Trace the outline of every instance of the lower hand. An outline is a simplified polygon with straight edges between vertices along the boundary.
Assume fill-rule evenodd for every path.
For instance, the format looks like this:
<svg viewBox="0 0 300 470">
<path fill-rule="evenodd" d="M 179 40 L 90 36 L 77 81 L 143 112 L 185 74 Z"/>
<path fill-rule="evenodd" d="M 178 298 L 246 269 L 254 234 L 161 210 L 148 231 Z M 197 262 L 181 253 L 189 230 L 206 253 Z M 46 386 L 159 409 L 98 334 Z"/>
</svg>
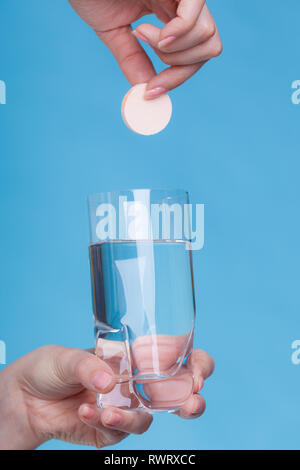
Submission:
<svg viewBox="0 0 300 470">
<path fill-rule="evenodd" d="M 0 449 L 32 449 L 53 438 L 78 444 L 89 445 L 100 448 L 118 443 L 130 433 L 139 434 L 144 433 L 152 423 L 152 415 L 141 411 L 129 411 L 112 407 L 100 411 L 96 403 L 96 393 L 106 393 L 113 389 L 115 382 L 114 375 L 110 367 L 91 352 L 57 346 L 45 346 L 24 356 L 10 365 L 0 372 Z M 205 351 L 193 350 L 189 358 L 189 366 L 192 370 L 195 379 L 194 392 L 177 413 L 181 418 L 197 418 L 205 411 L 205 399 L 198 393 L 203 386 L 205 379 L 212 374 L 214 366 L 213 360 Z"/>
</svg>

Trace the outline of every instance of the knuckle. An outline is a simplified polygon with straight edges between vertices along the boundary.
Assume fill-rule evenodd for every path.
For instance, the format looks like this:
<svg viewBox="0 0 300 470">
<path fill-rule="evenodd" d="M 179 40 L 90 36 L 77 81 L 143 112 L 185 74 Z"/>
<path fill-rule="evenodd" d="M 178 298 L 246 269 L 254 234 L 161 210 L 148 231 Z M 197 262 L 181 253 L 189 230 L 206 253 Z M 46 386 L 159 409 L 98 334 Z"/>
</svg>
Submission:
<svg viewBox="0 0 300 470">
<path fill-rule="evenodd" d="M 125 66 L 130 63 L 135 61 L 136 59 L 144 54 L 142 50 L 135 50 L 123 56 L 120 60 L 120 64 L 121 66 Z"/>
<path fill-rule="evenodd" d="M 91 370 L 90 369 L 94 366 L 94 358 L 92 355 L 91 357 L 87 356 L 88 357 L 82 357 L 82 358 L 78 360 L 77 364 L 75 366 L 75 374 L 77 377 L 81 377 Z"/>
<path fill-rule="evenodd" d="M 65 364 L 69 361 L 70 361 L 70 353 L 71 349 L 63 348 L 59 351 L 59 354 L 54 354 L 53 359 L 53 370 L 58 380 L 63 383 L 68 382 L 70 378 L 69 376 L 69 372 L 67 372 L 65 368 Z"/>
<path fill-rule="evenodd" d="M 64 347 L 53 345 L 47 345 L 39 347 L 35 350 L 39 355 L 43 355 L 48 356 L 58 352 L 64 351 L 65 349 Z"/>
<path fill-rule="evenodd" d="M 203 40 L 207 40 L 211 38 L 215 35 L 216 31 L 216 26 L 214 22 L 212 21 L 208 22 L 206 22 L 202 27 L 202 33 L 201 35 Z"/>
<path fill-rule="evenodd" d="M 195 22 L 194 19 L 186 19 L 184 22 L 183 28 L 184 32 L 185 33 L 189 32 L 194 26 Z"/>
<path fill-rule="evenodd" d="M 160 54 L 159 56 L 163 63 L 167 65 L 174 65 L 174 59 L 173 61 L 170 54 Z"/>
<path fill-rule="evenodd" d="M 197 349 L 195 350 L 194 350 L 192 354 L 193 356 L 194 361 L 201 362 L 207 362 L 208 358 L 210 357 L 208 353 L 205 350 Z"/>
</svg>

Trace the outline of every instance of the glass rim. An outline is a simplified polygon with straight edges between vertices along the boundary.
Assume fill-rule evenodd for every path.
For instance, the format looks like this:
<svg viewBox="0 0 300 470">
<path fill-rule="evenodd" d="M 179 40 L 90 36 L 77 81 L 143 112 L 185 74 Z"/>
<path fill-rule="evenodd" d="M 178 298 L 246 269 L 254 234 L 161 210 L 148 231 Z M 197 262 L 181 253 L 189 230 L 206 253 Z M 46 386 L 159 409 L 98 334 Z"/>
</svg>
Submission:
<svg viewBox="0 0 300 470">
<path fill-rule="evenodd" d="M 90 194 L 87 196 L 87 200 L 89 201 L 98 197 L 104 197 L 108 195 L 112 195 L 117 196 L 118 194 L 134 192 L 153 192 L 170 193 L 170 197 L 171 196 L 177 193 L 182 194 L 189 196 L 189 191 L 182 188 L 175 188 L 173 187 L 169 188 L 165 188 L 155 187 L 153 188 L 144 188 L 122 189 L 116 190 L 102 191 L 95 193 Z"/>
</svg>

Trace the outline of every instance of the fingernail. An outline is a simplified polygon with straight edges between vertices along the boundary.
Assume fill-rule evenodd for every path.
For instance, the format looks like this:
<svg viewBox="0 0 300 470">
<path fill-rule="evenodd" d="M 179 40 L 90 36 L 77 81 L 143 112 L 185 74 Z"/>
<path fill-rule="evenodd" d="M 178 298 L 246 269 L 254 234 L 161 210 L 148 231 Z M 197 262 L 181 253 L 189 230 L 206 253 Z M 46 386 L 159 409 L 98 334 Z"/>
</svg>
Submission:
<svg viewBox="0 0 300 470">
<path fill-rule="evenodd" d="M 176 36 L 168 36 L 168 37 L 158 42 L 158 48 L 160 49 L 165 47 L 171 43 L 176 39 Z"/>
<path fill-rule="evenodd" d="M 92 384 L 97 390 L 101 391 L 107 388 L 108 386 L 112 381 L 112 375 L 106 372 L 99 372 L 95 374 L 93 380 L 92 379 Z"/>
<path fill-rule="evenodd" d="M 109 411 L 111 412 L 108 412 L 104 419 L 105 423 L 106 424 L 111 426 L 115 426 L 121 423 L 122 417 L 121 419 L 121 415 L 115 412 Z"/>
<path fill-rule="evenodd" d="M 194 388 L 194 393 L 199 393 L 200 391 L 203 387 L 204 383 L 204 380 L 201 375 L 200 377 L 194 378 L 195 387 Z"/>
<path fill-rule="evenodd" d="M 166 89 L 162 87 L 158 87 L 148 90 L 146 90 L 144 95 L 145 99 L 150 99 L 155 98 L 165 93 L 166 91 Z"/>
<path fill-rule="evenodd" d="M 195 407 L 193 413 L 193 415 L 197 414 L 201 411 L 202 407 L 202 403 L 197 399 L 196 398 L 194 399 L 195 403 Z"/>
<path fill-rule="evenodd" d="M 86 405 L 83 405 L 81 409 L 81 414 L 84 419 L 88 419 L 88 420 L 92 418 L 94 414 L 94 410 L 93 408 Z"/>
<path fill-rule="evenodd" d="M 135 30 L 131 32 L 139 39 L 147 43 L 148 43 L 148 39 L 142 34 L 139 31 Z"/>
</svg>

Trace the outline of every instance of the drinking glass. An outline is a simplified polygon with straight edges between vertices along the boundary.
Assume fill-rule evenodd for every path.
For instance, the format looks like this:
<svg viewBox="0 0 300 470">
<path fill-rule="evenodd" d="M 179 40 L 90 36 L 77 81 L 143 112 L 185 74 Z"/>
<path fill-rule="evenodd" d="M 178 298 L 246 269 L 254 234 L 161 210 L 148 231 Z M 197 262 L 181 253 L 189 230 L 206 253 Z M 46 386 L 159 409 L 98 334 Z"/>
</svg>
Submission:
<svg viewBox="0 0 300 470">
<path fill-rule="evenodd" d="M 139 189 L 95 194 L 88 197 L 91 241 L 89 246 L 93 308 L 96 343 L 96 355 L 112 368 L 116 377 L 116 384 L 110 393 L 98 395 L 98 407 L 115 406 L 129 410 L 143 409 L 150 412 L 161 411 L 176 411 L 193 392 L 193 376 L 187 362 L 193 343 L 195 308 L 192 257 L 190 242 L 190 217 L 188 192 L 181 190 L 161 190 Z"/>
</svg>

